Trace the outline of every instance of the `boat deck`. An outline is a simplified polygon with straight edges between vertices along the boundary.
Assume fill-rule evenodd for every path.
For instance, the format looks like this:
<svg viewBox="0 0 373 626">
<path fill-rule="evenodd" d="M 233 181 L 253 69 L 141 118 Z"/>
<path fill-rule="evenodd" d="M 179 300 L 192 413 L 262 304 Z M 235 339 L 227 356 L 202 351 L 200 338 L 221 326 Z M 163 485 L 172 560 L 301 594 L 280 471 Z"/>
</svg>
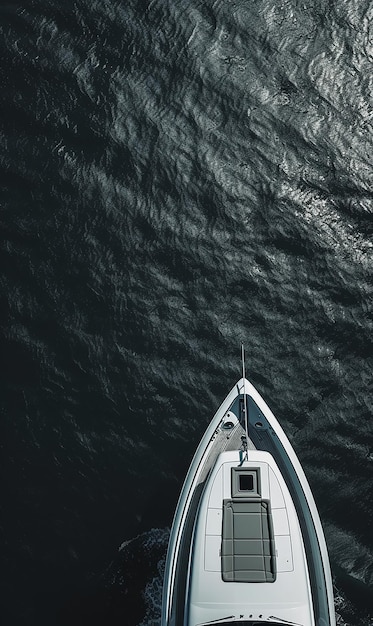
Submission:
<svg viewBox="0 0 373 626">
<path fill-rule="evenodd" d="M 193 535 L 192 564 L 188 581 L 187 614 L 183 624 L 190 626 L 218 621 L 228 615 L 256 620 L 261 616 L 267 622 L 272 614 L 282 620 L 307 626 L 313 626 L 311 592 L 300 526 L 291 495 L 273 458 L 268 452 L 254 450 L 242 464 L 237 464 L 237 453 L 228 451 L 220 455 L 212 470 L 202 495 Z M 242 478 L 253 478 L 246 487 Z"/>
</svg>

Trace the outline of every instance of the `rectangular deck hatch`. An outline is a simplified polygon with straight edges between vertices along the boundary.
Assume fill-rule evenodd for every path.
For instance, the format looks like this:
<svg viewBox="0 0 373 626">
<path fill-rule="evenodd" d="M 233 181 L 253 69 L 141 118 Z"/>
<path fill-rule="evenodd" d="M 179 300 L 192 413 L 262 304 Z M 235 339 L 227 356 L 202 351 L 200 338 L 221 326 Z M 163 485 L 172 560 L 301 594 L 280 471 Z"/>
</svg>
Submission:
<svg viewBox="0 0 373 626">
<path fill-rule="evenodd" d="M 276 575 L 275 551 L 272 519 L 269 501 L 258 498 L 257 500 L 223 500 L 223 524 L 221 558 L 222 579 L 227 582 L 274 582 Z"/>
</svg>

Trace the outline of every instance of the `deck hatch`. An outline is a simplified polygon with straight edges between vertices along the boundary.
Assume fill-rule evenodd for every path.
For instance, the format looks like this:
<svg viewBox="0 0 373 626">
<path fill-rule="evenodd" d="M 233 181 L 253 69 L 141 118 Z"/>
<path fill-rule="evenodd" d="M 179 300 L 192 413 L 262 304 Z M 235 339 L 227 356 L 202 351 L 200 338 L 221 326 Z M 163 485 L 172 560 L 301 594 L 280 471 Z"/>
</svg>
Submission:
<svg viewBox="0 0 373 626">
<path fill-rule="evenodd" d="M 223 580 L 227 582 L 273 582 L 276 577 L 276 569 L 273 527 L 269 501 L 258 498 L 257 500 L 223 500 L 223 526 L 221 556 L 221 570 Z"/>
<path fill-rule="evenodd" d="M 257 499 L 261 497 L 260 468 L 251 468 L 231 467 L 231 496 L 235 499 L 242 498 L 246 499 L 250 498 Z"/>
</svg>

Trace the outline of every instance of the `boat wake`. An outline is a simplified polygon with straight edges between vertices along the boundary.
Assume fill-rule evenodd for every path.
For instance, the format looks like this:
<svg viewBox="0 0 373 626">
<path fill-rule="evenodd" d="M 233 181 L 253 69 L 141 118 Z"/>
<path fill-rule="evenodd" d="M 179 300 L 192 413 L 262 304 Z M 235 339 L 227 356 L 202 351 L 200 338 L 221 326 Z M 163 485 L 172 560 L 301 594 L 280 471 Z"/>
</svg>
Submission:
<svg viewBox="0 0 373 626">
<path fill-rule="evenodd" d="M 129 626 L 160 626 L 162 595 L 162 587 L 167 548 L 170 531 L 168 527 L 163 529 L 153 529 L 125 542 L 120 546 L 118 556 L 107 571 L 105 576 L 108 595 L 116 606 L 115 614 L 125 616 L 125 623 Z"/>
</svg>

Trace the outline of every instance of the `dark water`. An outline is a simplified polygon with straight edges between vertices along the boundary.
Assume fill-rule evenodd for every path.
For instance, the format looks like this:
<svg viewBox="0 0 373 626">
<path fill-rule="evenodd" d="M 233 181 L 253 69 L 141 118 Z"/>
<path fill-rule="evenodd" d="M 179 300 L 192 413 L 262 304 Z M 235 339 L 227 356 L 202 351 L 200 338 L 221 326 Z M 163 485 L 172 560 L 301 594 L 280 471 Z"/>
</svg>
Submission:
<svg viewBox="0 0 373 626">
<path fill-rule="evenodd" d="M 306 470 L 323 520 L 333 570 L 339 625 L 369 625 L 373 611 L 373 430 L 372 425 L 373 295 L 372 110 L 373 4 L 365 0 L 188 0 L 64 0 L 4 2 L 0 7 L 1 241 L 1 444 L 2 496 L 1 623 L 7 626 L 158 625 L 162 570 L 173 509 L 193 450 L 218 405 L 239 376 L 239 342 L 247 346 L 248 375 L 279 418 Z"/>
</svg>

